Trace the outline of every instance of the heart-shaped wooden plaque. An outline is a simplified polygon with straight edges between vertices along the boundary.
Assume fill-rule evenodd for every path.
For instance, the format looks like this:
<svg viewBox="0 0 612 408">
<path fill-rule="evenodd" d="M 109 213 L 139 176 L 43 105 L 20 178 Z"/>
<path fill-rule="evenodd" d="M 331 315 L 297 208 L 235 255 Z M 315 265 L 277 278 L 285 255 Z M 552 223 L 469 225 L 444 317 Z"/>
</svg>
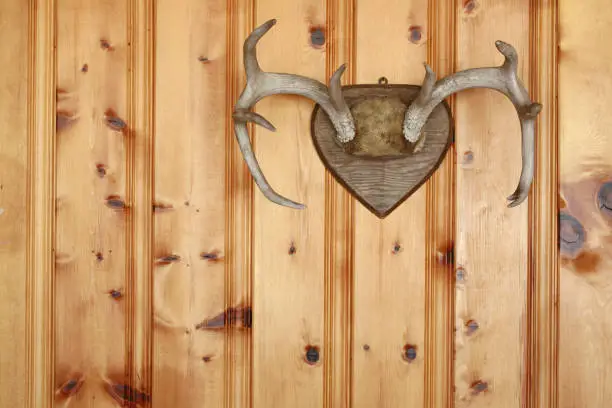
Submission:
<svg viewBox="0 0 612 408">
<path fill-rule="evenodd" d="M 451 145 L 453 136 L 452 117 L 448 104 L 444 101 L 435 108 L 423 129 L 421 139 L 413 145 L 404 140 L 401 134 L 401 125 L 406 109 L 418 95 L 421 86 L 409 85 L 351 85 L 343 87 L 343 95 L 352 112 L 356 124 L 357 134 L 354 141 L 344 146 L 339 143 L 336 137 L 336 130 L 325 112 L 317 104 L 312 114 L 311 133 L 314 145 L 322 161 L 326 167 L 343 186 L 367 208 L 379 218 L 384 218 L 415 192 L 438 168 Z"/>
</svg>

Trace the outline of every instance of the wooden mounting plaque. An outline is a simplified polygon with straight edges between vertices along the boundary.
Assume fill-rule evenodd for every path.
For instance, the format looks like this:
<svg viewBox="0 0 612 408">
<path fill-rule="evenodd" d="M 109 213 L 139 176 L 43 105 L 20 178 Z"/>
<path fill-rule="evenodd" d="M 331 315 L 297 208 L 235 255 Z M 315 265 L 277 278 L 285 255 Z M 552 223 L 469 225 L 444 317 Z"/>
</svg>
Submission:
<svg viewBox="0 0 612 408">
<path fill-rule="evenodd" d="M 423 130 L 424 143 L 419 151 L 399 156 L 381 157 L 358 156 L 347 152 L 336 139 L 336 131 L 328 117 L 318 104 L 314 108 L 311 121 L 311 134 L 314 145 L 324 165 L 343 186 L 367 208 L 382 220 L 414 193 L 438 168 L 450 147 L 453 137 L 452 115 L 448 103 L 442 102 L 434 109 Z M 351 85 L 343 87 L 343 95 L 350 108 L 367 99 L 380 98 L 399 98 L 406 107 L 417 97 L 421 87 L 414 85 L 382 85 Z"/>
</svg>

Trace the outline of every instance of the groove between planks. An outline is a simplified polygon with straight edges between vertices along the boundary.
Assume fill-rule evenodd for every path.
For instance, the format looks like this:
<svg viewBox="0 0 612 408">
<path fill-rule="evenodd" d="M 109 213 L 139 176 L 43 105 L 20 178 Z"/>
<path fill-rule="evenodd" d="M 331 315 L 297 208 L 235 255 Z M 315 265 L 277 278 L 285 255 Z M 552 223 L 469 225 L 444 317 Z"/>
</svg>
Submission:
<svg viewBox="0 0 612 408">
<path fill-rule="evenodd" d="M 327 408 L 348 408 L 352 406 L 353 305 L 354 257 L 354 199 L 335 179 L 332 173 L 326 170 L 325 177 L 325 267 L 324 276 L 325 280 L 324 337 L 325 350 L 323 354 L 324 368 L 323 406 Z M 330 77 L 341 64 L 347 63 L 347 70 L 343 79 L 345 84 L 354 83 L 355 73 L 355 31 L 356 5 L 354 0 L 346 1 L 326 0 L 326 34 L 328 39 L 326 53 L 326 79 Z"/>
<path fill-rule="evenodd" d="M 227 253 L 225 264 L 225 306 L 226 310 L 240 303 L 250 309 L 252 296 L 253 198 L 253 182 L 249 171 L 243 159 L 234 135 L 232 114 L 234 105 L 246 81 L 242 63 L 242 44 L 255 26 L 255 0 L 228 0 L 226 8 L 226 73 L 226 146 L 225 184 L 226 188 L 225 223 L 225 246 Z M 225 356 L 224 408 L 247 408 L 253 406 L 252 383 L 252 336 L 250 331 L 238 334 L 231 330 L 225 330 Z M 253 126 L 249 124 L 249 133 L 252 137 L 253 148 L 255 148 L 255 134 Z"/>
<path fill-rule="evenodd" d="M 449 149 L 443 163 L 426 183 L 427 199 L 426 255 L 426 326 L 425 341 L 427 353 L 425 364 L 425 393 L 424 406 L 428 408 L 451 407 L 453 402 L 453 375 L 454 287 L 455 264 L 454 260 L 455 222 L 455 197 L 454 193 L 455 173 L 455 148 L 454 143 Z M 430 27 L 430 37 L 428 43 L 428 62 L 440 78 L 455 72 L 456 46 L 455 20 L 456 0 L 430 0 L 428 7 L 428 27 Z M 454 98 L 447 100 L 454 115 Z"/>
<path fill-rule="evenodd" d="M 536 123 L 536 167 L 530 203 L 529 253 L 528 274 L 530 284 L 528 288 L 528 344 L 526 370 L 525 398 L 527 408 L 555 408 L 559 406 L 558 395 L 559 388 L 558 369 L 559 316 L 560 276 L 557 247 L 558 242 L 557 207 L 559 172 L 558 143 L 559 143 L 557 94 L 558 86 L 558 63 L 557 59 L 558 37 L 558 0 L 532 0 L 530 6 L 530 54 L 530 87 L 533 99 L 543 104 L 543 109 Z"/>
<path fill-rule="evenodd" d="M 155 90 L 155 42 L 156 26 L 155 0 L 133 0 L 127 3 L 128 28 L 127 35 L 129 47 L 127 96 L 127 117 L 131 134 L 127 141 L 127 201 L 132 207 L 126 225 L 128 238 L 126 252 L 126 285 L 128 296 L 128 310 L 126 322 L 126 348 L 128 354 L 126 371 L 132 388 L 151 396 L 152 391 L 153 343 L 153 315 L 152 311 L 153 293 L 153 236 L 154 232 L 153 205 L 154 190 Z M 147 401 L 144 406 L 151 406 L 152 401 Z"/>
<path fill-rule="evenodd" d="M 28 48 L 28 165 L 29 174 L 27 184 L 27 275 L 26 280 L 27 312 L 26 346 L 27 352 L 27 396 L 26 407 L 31 408 L 44 408 L 53 406 L 54 366 L 54 289 L 55 255 L 54 249 L 55 233 L 55 214 L 56 196 L 55 191 L 56 165 L 55 123 L 56 111 L 56 39 L 57 25 L 55 0 L 41 1 L 29 0 L 28 27 L 29 31 Z"/>
</svg>

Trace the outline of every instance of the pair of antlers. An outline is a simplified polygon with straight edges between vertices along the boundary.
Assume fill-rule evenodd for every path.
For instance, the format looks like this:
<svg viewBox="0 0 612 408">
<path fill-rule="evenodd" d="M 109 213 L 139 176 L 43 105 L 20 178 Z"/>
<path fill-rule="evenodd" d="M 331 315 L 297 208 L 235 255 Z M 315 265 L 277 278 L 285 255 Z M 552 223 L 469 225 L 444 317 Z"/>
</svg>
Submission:
<svg viewBox="0 0 612 408">
<path fill-rule="evenodd" d="M 256 47 L 259 41 L 276 23 L 276 19 L 271 19 L 255 29 L 246 40 L 243 49 L 247 83 L 235 106 L 233 115 L 235 134 L 246 163 L 257 185 L 267 199 L 280 205 L 303 210 L 305 206 L 282 196 L 274 191 L 266 179 L 253 152 L 246 124 L 252 122 L 272 131 L 276 130 L 272 124 L 260 115 L 250 110 L 258 101 L 267 96 L 279 94 L 290 94 L 303 96 L 316 102 L 328 115 L 337 133 L 337 140 L 341 143 L 347 143 L 355 138 L 355 124 L 350 110 L 342 94 L 341 78 L 347 65 L 342 65 L 331 77 L 329 87 L 313 79 L 298 75 L 262 71 L 257 59 Z M 403 135 L 409 142 L 414 143 L 419 139 L 422 130 L 434 108 L 451 94 L 473 88 L 491 88 L 503 93 L 511 100 L 517 111 L 521 126 L 522 138 L 522 169 L 517 189 L 506 199 L 510 200 L 509 207 L 514 207 L 522 203 L 528 196 L 534 174 L 535 120 L 542 108 L 541 104 L 532 102 L 527 91 L 518 77 L 518 56 L 516 50 L 510 45 L 501 41 L 496 41 L 495 46 L 506 59 L 500 67 L 477 68 L 464 70 L 439 80 L 429 65 L 425 64 L 426 73 L 419 95 L 409 106 L 404 117 Z"/>
</svg>

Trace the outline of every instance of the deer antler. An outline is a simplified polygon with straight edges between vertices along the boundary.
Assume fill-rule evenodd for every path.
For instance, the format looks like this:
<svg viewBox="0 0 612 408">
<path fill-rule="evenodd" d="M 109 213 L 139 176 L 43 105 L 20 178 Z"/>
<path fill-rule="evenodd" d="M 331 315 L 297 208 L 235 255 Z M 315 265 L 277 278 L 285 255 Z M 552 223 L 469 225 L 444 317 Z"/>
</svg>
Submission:
<svg viewBox="0 0 612 408">
<path fill-rule="evenodd" d="M 303 96 L 316 101 L 328 115 L 336 130 L 338 139 L 341 143 L 345 143 L 355 138 L 355 128 L 353 119 L 349 109 L 342 95 L 340 79 L 345 70 L 345 65 L 341 66 L 331 77 L 329 88 L 317 81 L 303 76 L 280 73 L 262 72 L 257 59 L 256 48 L 258 41 L 276 24 L 276 19 L 272 19 L 258 27 L 249 35 L 244 45 L 244 62 L 247 80 L 246 86 L 235 106 L 233 115 L 235 132 L 238 142 L 246 163 L 256 183 L 264 195 L 271 201 L 284 206 L 301 209 L 306 207 L 280 195 L 273 190 L 264 176 L 254 155 L 246 124 L 251 121 L 274 132 L 274 126 L 259 114 L 250 111 L 251 107 L 264 97 L 277 94 L 290 94 Z"/>
<path fill-rule="evenodd" d="M 516 51 L 511 45 L 501 41 L 496 41 L 495 46 L 505 57 L 505 61 L 500 67 L 477 68 L 465 70 L 446 77 L 436 82 L 436 75 L 429 66 L 425 64 L 426 75 L 419 96 L 409 107 L 406 113 L 404 123 L 404 136 L 408 141 L 415 142 L 418 138 L 424 125 L 435 107 L 451 94 L 473 88 L 492 88 L 506 95 L 512 102 L 516 109 L 520 120 L 522 133 L 522 169 L 520 179 L 516 190 L 506 199 L 511 200 L 508 206 L 515 207 L 525 200 L 528 196 L 534 174 L 535 126 L 535 119 L 543 107 L 538 103 L 534 103 L 530 100 L 529 95 L 517 75 L 518 61 L 518 56 Z"/>
</svg>

